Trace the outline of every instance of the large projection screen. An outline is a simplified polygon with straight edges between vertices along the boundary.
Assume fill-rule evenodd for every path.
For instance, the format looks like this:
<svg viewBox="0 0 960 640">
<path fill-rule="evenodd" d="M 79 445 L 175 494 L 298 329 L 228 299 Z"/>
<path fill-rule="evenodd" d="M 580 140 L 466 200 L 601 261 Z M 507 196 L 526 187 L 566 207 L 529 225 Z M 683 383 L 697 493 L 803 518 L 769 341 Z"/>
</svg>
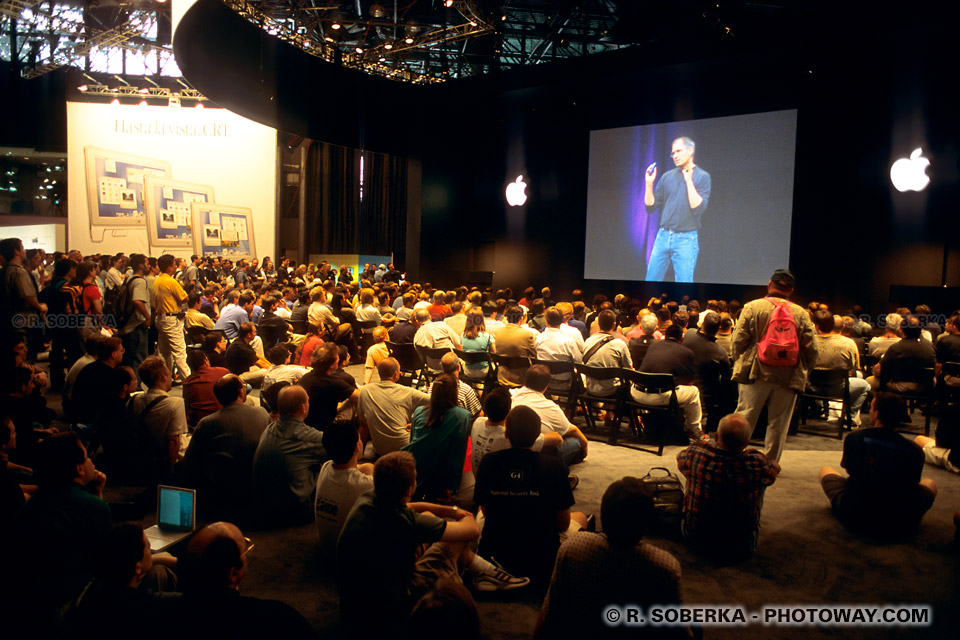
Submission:
<svg viewBox="0 0 960 640">
<path fill-rule="evenodd" d="M 68 218 L 70 249 L 78 249 L 84 254 L 143 253 L 156 256 L 167 253 L 186 258 L 195 250 L 192 236 L 177 243 L 153 241 L 162 234 L 148 232 L 149 216 L 142 199 L 145 181 L 167 179 L 171 197 L 175 196 L 178 182 L 205 185 L 217 203 L 250 208 L 255 228 L 253 254 L 261 258 L 275 253 L 276 130 L 245 119 L 227 110 L 101 104 L 68 102 Z M 181 216 L 186 226 L 192 225 L 191 202 L 183 202 Z"/>
<path fill-rule="evenodd" d="M 753 114 L 591 131 L 585 242 L 585 279 L 713 283 L 748 285 L 764 284 L 775 269 L 788 266 L 793 195 L 797 117 L 796 109 Z M 667 176 L 675 167 L 671 152 L 678 137 L 694 142 L 692 184 L 710 189 L 702 214 L 692 207 L 686 183 L 680 172 Z M 645 173 L 654 161 L 657 165 L 654 192 L 662 179 L 661 200 L 650 206 L 645 205 Z M 652 268 L 651 258 L 667 268 L 658 274 Z M 682 273 L 677 279 L 675 264 Z M 661 241 L 654 251 L 658 233 Z M 690 148 L 686 140 L 680 146 Z M 682 275 L 692 273 L 689 280 Z"/>
</svg>

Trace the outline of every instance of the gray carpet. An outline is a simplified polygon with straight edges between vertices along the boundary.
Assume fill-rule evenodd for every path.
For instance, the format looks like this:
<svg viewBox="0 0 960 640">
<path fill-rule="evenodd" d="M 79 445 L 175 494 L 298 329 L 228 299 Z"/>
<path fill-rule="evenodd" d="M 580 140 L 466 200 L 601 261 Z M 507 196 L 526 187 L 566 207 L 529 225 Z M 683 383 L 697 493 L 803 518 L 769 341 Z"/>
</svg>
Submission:
<svg viewBox="0 0 960 640">
<path fill-rule="evenodd" d="M 748 562 L 724 566 L 702 559 L 675 539 L 650 539 L 678 557 L 683 569 L 683 593 L 686 604 L 739 605 L 751 611 L 765 605 L 818 604 L 929 604 L 932 608 L 931 628 L 800 627 L 751 625 L 746 627 L 705 627 L 705 638 L 834 637 L 843 638 L 958 637 L 960 615 L 957 611 L 958 550 L 953 540 L 952 514 L 960 508 L 960 477 L 928 465 L 923 473 L 937 482 L 940 492 L 913 539 L 894 545 L 861 538 L 846 531 L 831 515 L 829 505 L 818 484 L 817 473 L 822 465 L 839 467 L 841 446 L 837 439 L 804 434 L 789 437 L 781 464 L 784 471 L 766 493 L 758 551 Z M 249 571 L 243 583 L 244 594 L 285 601 L 300 611 L 326 637 L 344 637 L 339 620 L 332 564 L 319 556 L 313 525 L 277 531 L 248 531 L 257 546 L 249 555 Z M 582 479 L 575 493 L 577 510 L 597 514 L 602 493 L 611 482 L 627 475 L 642 476 L 653 466 L 663 466 L 676 473 L 676 454 L 681 447 L 668 447 L 662 456 L 591 441 L 588 458 L 573 469 Z M 484 631 L 488 638 L 529 638 L 544 594 L 520 591 L 477 599 Z M 810 428 L 826 434 L 836 433 L 830 425 L 811 423 Z M 922 416 L 914 415 L 915 431 L 922 432 Z M 350 372 L 361 378 L 363 367 L 349 367 Z"/>
</svg>

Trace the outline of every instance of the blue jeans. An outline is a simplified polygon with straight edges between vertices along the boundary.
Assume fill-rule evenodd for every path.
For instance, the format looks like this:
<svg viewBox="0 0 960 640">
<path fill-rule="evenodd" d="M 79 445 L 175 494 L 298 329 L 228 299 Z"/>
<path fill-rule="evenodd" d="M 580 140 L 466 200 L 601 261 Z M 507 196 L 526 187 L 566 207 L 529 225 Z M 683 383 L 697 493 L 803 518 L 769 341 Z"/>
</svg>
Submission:
<svg viewBox="0 0 960 640">
<path fill-rule="evenodd" d="M 693 282 L 693 277 L 699 251 L 698 231 L 676 232 L 661 227 L 657 234 L 647 267 L 646 280 L 651 281 L 663 281 L 665 276 L 668 265 L 672 262 L 675 282 Z"/>
<path fill-rule="evenodd" d="M 142 325 L 135 328 L 127 334 L 119 335 L 124 347 L 124 354 L 122 362 L 122 366 L 128 366 L 132 368 L 139 382 L 139 376 L 138 367 L 146 358 L 148 354 L 148 329 Z"/>
<path fill-rule="evenodd" d="M 564 438 L 562 443 L 557 452 L 561 460 L 567 469 L 571 466 L 580 462 L 583 460 L 583 455 L 580 441 L 575 438 Z"/>
</svg>

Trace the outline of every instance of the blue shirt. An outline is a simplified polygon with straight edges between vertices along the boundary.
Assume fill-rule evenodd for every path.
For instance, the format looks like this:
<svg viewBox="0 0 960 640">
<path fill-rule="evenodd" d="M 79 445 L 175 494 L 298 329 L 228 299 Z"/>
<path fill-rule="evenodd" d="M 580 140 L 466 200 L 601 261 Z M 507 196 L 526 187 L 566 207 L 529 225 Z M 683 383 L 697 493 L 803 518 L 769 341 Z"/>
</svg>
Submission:
<svg viewBox="0 0 960 640">
<path fill-rule="evenodd" d="M 231 340 L 237 337 L 239 333 L 239 328 L 242 323 L 251 321 L 247 311 L 242 307 L 238 305 L 234 305 L 228 307 L 222 311 L 220 316 L 215 325 L 215 330 L 222 330 L 227 338 Z"/>
<path fill-rule="evenodd" d="M 661 177 L 654 190 L 655 203 L 649 210 L 660 209 L 660 217 L 659 226 L 668 230 L 676 232 L 696 231 L 700 229 L 700 218 L 707 209 L 711 190 L 711 179 L 709 174 L 696 165 L 693 170 L 693 183 L 697 192 L 704 201 L 695 209 L 690 208 L 686 184 L 680 168 L 675 168 L 668 171 Z"/>
</svg>

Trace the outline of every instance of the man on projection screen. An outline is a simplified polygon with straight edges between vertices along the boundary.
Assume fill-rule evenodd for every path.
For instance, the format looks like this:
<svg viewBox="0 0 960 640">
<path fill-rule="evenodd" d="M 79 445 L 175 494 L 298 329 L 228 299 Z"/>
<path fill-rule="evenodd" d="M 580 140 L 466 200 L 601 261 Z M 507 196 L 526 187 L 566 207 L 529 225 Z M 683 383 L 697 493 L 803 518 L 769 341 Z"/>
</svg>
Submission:
<svg viewBox="0 0 960 640">
<path fill-rule="evenodd" d="M 654 188 L 657 172 L 655 164 L 648 168 L 645 174 L 645 186 L 644 203 L 649 210 L 660 209 L 659 228 L 647 267 L 646 281 L 663 281 L 668 265 L 672 262 L 675 282 L 692 282 L 699 251 L 698 234 L 701 218 L 707 208 L 711 189 L 710 174 L 694 164 L 695 142 L 687 137 L 680 137 L 673 141 L 671 155 L 675 168 L 665 173 Z"/>
</svg>

